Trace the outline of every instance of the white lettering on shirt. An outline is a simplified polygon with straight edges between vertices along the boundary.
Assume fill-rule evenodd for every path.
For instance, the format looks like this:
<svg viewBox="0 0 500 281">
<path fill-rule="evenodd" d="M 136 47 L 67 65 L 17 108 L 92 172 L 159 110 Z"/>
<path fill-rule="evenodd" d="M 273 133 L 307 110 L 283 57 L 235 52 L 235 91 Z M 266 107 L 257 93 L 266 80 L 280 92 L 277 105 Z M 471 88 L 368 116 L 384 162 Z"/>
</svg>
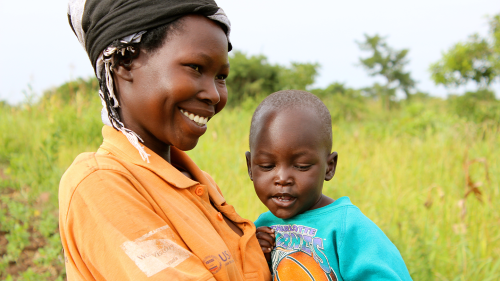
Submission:
<svg viewBox="0 0 500 281">
<path fill-rule="evenodd" d="M 143 272 L 149 277 L 169 267 L 175 267 L 191 256 L 191 253 L 177 244 L 173 241 L 167 238 L 172 235 L 166 231 L 170 227 L 166 225 L 150 232 L 133 241 L 128 241 L 122 244 L 121 247 L 125 252 L 135 263 L 139 268 Z"/>
</svg>

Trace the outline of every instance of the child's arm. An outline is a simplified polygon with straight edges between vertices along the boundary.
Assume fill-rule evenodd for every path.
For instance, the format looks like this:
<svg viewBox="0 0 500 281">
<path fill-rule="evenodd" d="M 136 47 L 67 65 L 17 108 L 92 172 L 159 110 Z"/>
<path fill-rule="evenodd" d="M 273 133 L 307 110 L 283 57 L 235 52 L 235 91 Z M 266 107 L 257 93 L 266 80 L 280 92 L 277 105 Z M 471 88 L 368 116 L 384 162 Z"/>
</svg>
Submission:
<svg viewBox="0 0 500 281">
<path fill-rule="evenodd" d="M 261 226 L 256 229 L 256 236 L 267 261 L 269 264 L 271 261 L 271 254 L 272 249 L 275 245 L 275 237 L 274 230 L 271 228 L 265 226 Z"/>
</svg>

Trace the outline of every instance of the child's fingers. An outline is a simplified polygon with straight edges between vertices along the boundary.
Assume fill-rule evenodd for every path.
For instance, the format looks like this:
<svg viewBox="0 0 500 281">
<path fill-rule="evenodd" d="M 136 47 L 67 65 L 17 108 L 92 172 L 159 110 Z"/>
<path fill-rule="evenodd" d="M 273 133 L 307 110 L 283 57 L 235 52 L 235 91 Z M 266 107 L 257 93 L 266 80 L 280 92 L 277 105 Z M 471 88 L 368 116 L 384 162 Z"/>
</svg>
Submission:
<svg viewBox="0 0 500 281">
<path fill-rule="evenodd" d="M 256 236 L 258 240 L 267 241 L 272 247 L 275 243 L 275 239 L 270 234 L 262 232 L 258 232 L 257 231 Z"/>
<path fill-rule="evenodd" d="M 259 232 L 264 232 L 270 234 L 274 234 L 274 229 L 270 228 L 271 227 L 262 226 L 260 227 L 259 227 L 256 229 L 258 233 Z"/>
<path fill-rule="evenodd" d="M 274 240 L 275 236 L 274 229 L 264 226 L 261 226 L 256 229 L 257 234 L 260 233 L 266 233 L 270 235 Z"/>
<path fill-rule="evenodd" d="M 272 249 L 272 248 L 261 247 L 262 250 L 264 254 L 271 253 Z"/>
<path fill-rule="evenodd" d="M 273 247 L 273 243 L 267 240 L 259 239 L 258 238 L 259 245 L 262 247 L 268 248 L 272 248 Z"/>
</svg>

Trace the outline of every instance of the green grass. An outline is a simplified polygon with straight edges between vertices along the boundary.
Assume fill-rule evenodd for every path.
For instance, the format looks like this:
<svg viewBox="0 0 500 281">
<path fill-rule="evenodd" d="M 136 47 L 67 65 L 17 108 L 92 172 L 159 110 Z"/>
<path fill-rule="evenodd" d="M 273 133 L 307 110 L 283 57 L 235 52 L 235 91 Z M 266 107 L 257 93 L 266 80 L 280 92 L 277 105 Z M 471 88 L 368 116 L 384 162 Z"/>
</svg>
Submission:
<svg viewBox="0 0 500 281">
<path fill-rule="evenodd" d="M 389 113 L 380 111 L 378 103 L 368 104 L 362 114 L 363 118 L 346 121 L 339 117 L 333 124 L 333 147 L 339 154 L 338 168 L 334 180 L 325 183 L 324 192 L 331 197 L 349 196 L 353 202 L 386 233 L 399 249 L 414 280 L 500 280 L 500 274 L 500 161 L 500 127 L 493 123 L 472 123 L 448 113 L 442 101 L 428 101 L 404 105 Z M 56 93 L 35 104 L 25 104 L 18 107 L 0 107 L 0 181 L 0 279 L 13 280 L 62 280 L 65 275 L 57 225 L 57 190 L 61 175 L 80 152 L 97 150 L 101 140 L 100 102 L 94 92 L 83 80 L 74 85 L 75 92 L 64 101 Z M 228 202 L 243 216 L 253 220 L 266 210 L 254 193 L 252 184 L 247 175 L 244 154 L 248 149 L 248 135 L 251 113 L 258 103 L 248 100 L 240 108 L 224 110 L 209 123 L 209 131 L 201 138 L 197 147 L 189 153 L 198 165 L 212 175 L 222 190 Z M 472 194 L 464 198 L 467 188 L 466 171 L 470 172 L 472 183 L 483 182 L 478 188 L 482 193 L 481 202 Z M 326 97 L 325 102 L 335 116 L 343 116 L 337 100 Z M 487 164 L 489 181 L 483 163 L 476 163 L 464 168 L 466 161 L 483 158 Z"/>
</svg>

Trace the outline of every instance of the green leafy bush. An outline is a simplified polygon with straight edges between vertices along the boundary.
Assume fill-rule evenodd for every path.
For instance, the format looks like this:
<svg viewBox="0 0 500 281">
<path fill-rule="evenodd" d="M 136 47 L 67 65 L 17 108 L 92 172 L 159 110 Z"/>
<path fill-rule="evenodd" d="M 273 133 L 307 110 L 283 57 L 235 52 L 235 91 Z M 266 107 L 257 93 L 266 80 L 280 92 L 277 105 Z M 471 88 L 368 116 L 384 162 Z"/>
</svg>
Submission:
<svg viewBox="0 0 500 281">
<path fill-rule="evenodd" d="M 480 123 L 481 122 L 491 122 L 500 123 L 500 101 L 495 98 L 494 92 L 488 89 L 481 89 L 474 92 L 467 92 L 463 95 L 459 96 L 449 96 L 449 104 L 452 111 L 459 116 L 471 121 Z"/>
</svg>

